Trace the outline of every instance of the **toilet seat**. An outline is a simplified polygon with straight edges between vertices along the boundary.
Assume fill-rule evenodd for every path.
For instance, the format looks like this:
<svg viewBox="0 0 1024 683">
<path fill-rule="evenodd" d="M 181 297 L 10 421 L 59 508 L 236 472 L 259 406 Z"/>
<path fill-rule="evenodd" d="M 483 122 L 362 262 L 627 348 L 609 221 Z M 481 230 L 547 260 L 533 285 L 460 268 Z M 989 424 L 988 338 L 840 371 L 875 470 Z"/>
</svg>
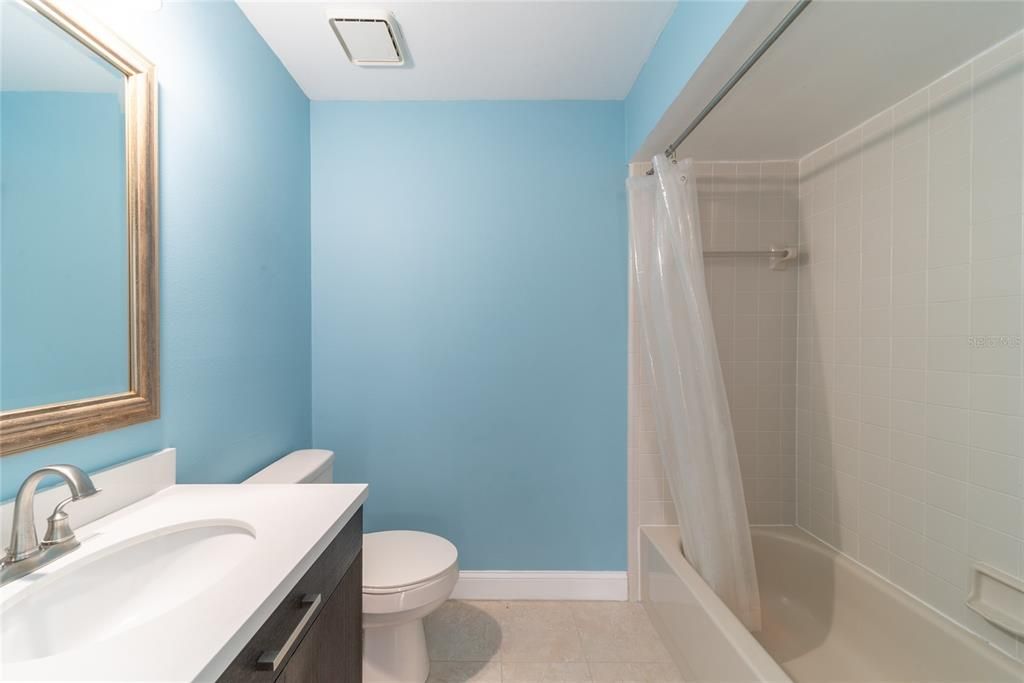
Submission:
<svg viewBox="0 0 1024 683">
<path fill-rule="evenodd" d="M 457 570 L 458 553 L 454 545 L 446 539 L 429 533 L 414 531 L 385 531 L 365 534 L 363 538 L 363 594 L 388 595 L 425 589 Z"/>
<path fill-rule="evenodd" d="M 446 539 L 428 533 L 412 531 L 383 531 L 364 535 L 363 549 L 363 597 L 364 627 L 371 628 L 398 623 L 423 616 L 449 597 L 458 579 L 457 549 Z"/>
<path fill-rule="evenodd" d="M 367 620 L 364 626 L 390 622 L 389 616 L 416 614 L 423 608 L 442 602 L 449 597 L 458 579 L 457 569 L 453 570 L 420 585 L 386 593 L 376 593 L 364 592 L 362 599 L 364 616 Z"/>
</svg>

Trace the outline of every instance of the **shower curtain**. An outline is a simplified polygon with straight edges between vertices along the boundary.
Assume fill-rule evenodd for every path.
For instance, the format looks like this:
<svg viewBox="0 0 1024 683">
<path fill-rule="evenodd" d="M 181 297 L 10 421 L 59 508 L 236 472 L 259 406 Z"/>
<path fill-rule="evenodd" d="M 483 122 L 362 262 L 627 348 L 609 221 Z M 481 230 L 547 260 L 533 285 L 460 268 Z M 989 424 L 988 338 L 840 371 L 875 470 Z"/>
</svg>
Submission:
<svg viewBox="0 0 1024 683">
<path fill-rule="evenodd" d="M 695 178 L 692 159 L 675 164 L 661 154 L 653 160 L 654 174 L 627 180 L 634 280 L 639 307 L 642 353 L 646 355 L 654 391 L 655 424 L 662 460 L 679 520 L 684 556 L 750 631 L 760 630 L 760 605 L 752 547 L 733 430 L 712 322 L 705 280 Z"/>
</svg>

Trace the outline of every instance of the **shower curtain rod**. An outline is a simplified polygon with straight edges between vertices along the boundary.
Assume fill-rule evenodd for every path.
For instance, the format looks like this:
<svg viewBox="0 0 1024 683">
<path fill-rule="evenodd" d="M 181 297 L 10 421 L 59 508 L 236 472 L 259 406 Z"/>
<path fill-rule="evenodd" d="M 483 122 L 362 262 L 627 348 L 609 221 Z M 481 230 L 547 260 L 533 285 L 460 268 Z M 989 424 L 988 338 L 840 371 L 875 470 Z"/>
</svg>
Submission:
<svg viewBox="0 0 1024 683">
<path fill-rule="evenodd" d="M 795 20 L 813 0 L 799 0 L 789 11 L 780 22 L 761 43 L 695 118 L 683 131 L 665 150 L 665 154 L 669 159 L 688 137 L 723 99 Z M 654 174 L 652 169 L 648 174 Z"/>
</svg>

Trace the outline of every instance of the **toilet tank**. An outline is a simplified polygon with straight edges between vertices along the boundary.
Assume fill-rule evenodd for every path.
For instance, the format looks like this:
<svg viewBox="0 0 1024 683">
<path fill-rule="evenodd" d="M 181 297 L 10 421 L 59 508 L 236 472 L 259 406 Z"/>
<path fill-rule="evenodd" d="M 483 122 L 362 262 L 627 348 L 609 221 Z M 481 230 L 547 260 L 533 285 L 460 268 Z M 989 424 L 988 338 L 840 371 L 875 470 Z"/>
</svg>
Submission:
<svg viewBox="0 0 1024 683">
<path fill-rule="evenodd" d="M 328 450 L 316 449 L 305 449 L 291 452 L 274 462 L 243 482 L 247 484 L 316 483 L 333 483 L 333 465 L 334 453 Z"/>
</svg>

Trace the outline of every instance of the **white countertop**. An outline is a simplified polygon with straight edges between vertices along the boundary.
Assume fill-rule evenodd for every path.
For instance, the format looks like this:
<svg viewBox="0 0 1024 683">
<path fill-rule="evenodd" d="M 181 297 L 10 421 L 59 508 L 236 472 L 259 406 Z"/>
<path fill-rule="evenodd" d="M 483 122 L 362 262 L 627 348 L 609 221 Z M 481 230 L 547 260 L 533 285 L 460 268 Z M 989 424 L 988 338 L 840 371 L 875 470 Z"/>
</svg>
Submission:
<svg viewBox="0 0 1024 683">
<path fill-rule="evenodd" d="M 244 561 L 206 589 L 188 597 L 173 608 L 107 637 L 49 657 L 2 664 L 0 676 L 3 680 L 182 681 L 216 679 L 364 502 L 368 486 L 359 484 L 179 485 L 170 487 L 77 530 L 81 547 L 26 577 L 0 588 L 0 620 L 5 609 L 19 601 L 25 590 L 70 566 L 159 528 L 205 522 L 215 518 L 244 525 L 254 535 L 254 542 L 246 548 Z"/>
</svg>

